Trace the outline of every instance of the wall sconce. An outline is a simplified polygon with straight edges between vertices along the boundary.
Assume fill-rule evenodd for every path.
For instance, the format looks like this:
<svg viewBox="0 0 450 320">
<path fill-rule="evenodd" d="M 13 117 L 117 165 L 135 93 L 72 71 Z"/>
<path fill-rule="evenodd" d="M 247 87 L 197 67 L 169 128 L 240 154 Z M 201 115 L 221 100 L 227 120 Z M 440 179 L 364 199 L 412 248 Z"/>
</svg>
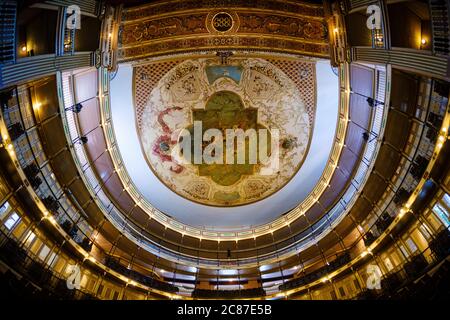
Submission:
<svg viewBox="0 0 450 320">
<path fill-rule="evenodd" d="M 80 103 L 78 103 L 70 107 L 65 108 L 65 111 L 71 111 L 78 114 L 79 113 L 80 113 L 83 107 L 84 106 Z"/>
<path fill-rule="evenodd" d="M 21 50 L 24 54 L 25 53 L 27 52 L 27 48 L 25 44 L 24 46 L 22 46 Z"/>
<path fill-rule="evenodd" d="M 424 38 L 421 39 L 421 44 L 424 45 L 428 44 L 427 43 L 426 39 Z"/>
<path fill-rule="evenodd" d="M 42 104 L 39 102 L 37 102 L 33 104 L 33 108 L 35 111 L 39 111 L 40 107 L 41 109 Z"/>
<path fill-rule="evenodd" d="M 84 136 L 80 136 L 82 137 L 79 137 L 72 141 L 74 142 L 72 142 L 73 144 L 78 143 L 82 145 L 84 145 L 88 142 L 88 138 Z"/>
<path fill-rule="evenodd" d="M 70 51 L 72 47 L 72 41 L 70 40 L 66 41 L 64 43 L 64 51 Z"/>
</svg>

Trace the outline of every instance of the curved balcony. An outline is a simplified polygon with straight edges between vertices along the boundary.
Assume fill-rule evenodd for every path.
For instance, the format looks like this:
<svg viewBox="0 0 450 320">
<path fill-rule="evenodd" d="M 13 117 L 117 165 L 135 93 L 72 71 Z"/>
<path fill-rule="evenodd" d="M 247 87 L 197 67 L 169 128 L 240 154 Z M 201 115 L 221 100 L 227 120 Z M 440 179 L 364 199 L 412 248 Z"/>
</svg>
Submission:
<svg viewBox="0 0 450 320">
<path fill-rule="evenodd" d="M 345 209 L 350 208 L 351 204 L 364 182 L 367 177 L 371 163 L 370 159 L 373 158 L 376 147 L 380 143 L 376 138 L 381 128 L 383 113 L 383 108 L 377 107 L 373 119 L 373 126 L 370 132 L 372 138 L 365 150 L 362 157 L 365 160 L 356 171 L 356 175 L 351 184 L 352 188 L 345 193 L 341 201 L 337 201 L 337 204 L 312 227 L 294 238 L 295 242 L 285 249 L 278 253 L 278 257 L 286 257 L 301 250 L 312 239 L 319 240 L 329 229 L 334 228 L 337 222 L 336 218 L 345 213 Z M 95 177 L 94 172 L 89 167 L 87 159 L 92 158 L 87 155 L 82 153 L 83 148 L 75 146 L 75 152 L 84 171 L 88 176 L 87 182 L 91 184 L 91 190 L 97 192 L 92 194 L 93 197 L 97 196 L 103 202 L 100 207 L 108 208 L 107 214 L 111 216 L 116 226 L 121 230 L 130 233 L 136 244 L 143 246 L 155 254 L 160 253 L 160 249 L 150 240 L 144 239 L 139 235 L 138 231 L 117 214 L 121 211 L 111 206 L 112 202 L 106 198 L 103 192 L 97 187 L 102 184 Z M 68 127 L 67 132 L 70 132 L 72 142 L 77 140 L 79 136 L 85 133 L 78 133 L 78 128 L 75 121 L 76 119 L 74 113 L 66 113 Z M 247 264 L 262 264 L 271 262 L 276 255 L 272 254 L 265 257 L 261 256 L 257 259 L 249 259 L 236 262 L 238 266 L 243 268 Z M 383 70 L 378 72 L 383 77 L 379 79 L 379 84 L 380 90 L 377 94 L 376 98 L 380 106 L 384 104 L 384 93 L 383 88 L 385 83 Z M 180 260 L 179 253 L 173 252 L 164 258 Z M 215 260 L 210 259 L 207 265 L 214 268 L 218 266 Z M 70 97 L 66 97 L 66 106 L 74 105 L 74 101 Z M 185 262 L 194 263 L 199 258 L 191 258 Z M 99 78 L 108 81 L 109 77 L 105 74 Z M 225 258 L 224 265 L 230 267 L 230 262 Z M 68 92 L 69 87 L 65 87 L 63 92 Z M 108 92 L 104 92 L 101 97 L 106 97 Z M 125 185 L 125 190 L 132 187 L 129 185 Z M 112 152 L 113 158 L 118 152 Z M 107 88 L 107 83 L 100 87 Z M 63 83 L 69 84 L 69 81 L 63 81 Z M 129 178 L 123 178 L 123 180 L 129 181 Z M 199 262 L 197 262 L 199 267 L 203 265 Z M 131 195 L 137 193 L 130 191 Z M 101 100 L 107 103 L 107 99 Z M 123 175 L 121 167 L 119 171 Z M 108 110 L 107 104 L 105 106 L 106 110 Z M 109 137 L 112 133 L 108 131 Z M 120 159 L 115 160 L 120 163 Z M 107 127 L 106 123 L 103 128 Z M 110 119 L 108 115 L 105 116 Z"/>
<path fill-rule="evenodd" d="M 213 231 L 182 224 L 165 213 L 160 212 L 144 199 L 126 171 L 116 140 L 110 107 L 110 82 L 117 70 L 118 52 L 127 50 L 119 44 L 121 8 L 106 7 L 101 12 L 113 19 L 101 26 L 101 49 L 95 52 L 83 37 L 91 38 L 87 29 L 67 32 L 63 26 L 68 1 L 60 0 L 35 5 L 29 10 L 40 12 L 50 6 L 57 9 L 55 50 L 45 55 L 30 45 L 23 53 L 3 51 L 0 86 L 15 85 L 0 92 L 1 113 L 0 126 L 0 248 L 2 267 L 1 279 L 7 282 L 6 291 L 13 296 L 78 299 L 205 299 L 228 298 L 259 299 L 398 299 L 441 296 L 449 283 L 450 175 L 448 132 L 450 124 L 448 49 L 448 4 L 441 0 L 419 1 L 338 1 L 325 10 L 338 10 L 326 18 L 334 33 L 329 35 L 336 47 L 333 53 L 340 79 L 340 117 L 330 163 L 309 199 L 297 209 L 268 224 L 240 232 Z M 382 29 L 374 32 L 353 27 L 365 24 L 366 16 L 362 9 L 376 2 L 382 9 Z M 97 20 L 101 7 L 93 1 L 76 1 L 82 10 L 83 21 Z M 412 39 L 410 31 L 400 34 L 395 15 L 404 11 L 404 25 L 419 27 L 421 37 Z M 67 281 L 76 265 L 82 272 L 80 287 L 75 290 L 67 289 Z M 378 267 L 381 277 L 381 290 L 368 290 L 371 270 Z M 0 5 L 1 12 L 20 19 L 21 12 L 7 12 L 7 1 Z M 78 86 L 79 81 L 88 83 L 88 90 Z M 371 74 L 362 81 L 358 74 Z M 12 33 L 3 35 L 11 40 Z M 83 51 L 79 45 L 90 47 Z"/>
</svg>

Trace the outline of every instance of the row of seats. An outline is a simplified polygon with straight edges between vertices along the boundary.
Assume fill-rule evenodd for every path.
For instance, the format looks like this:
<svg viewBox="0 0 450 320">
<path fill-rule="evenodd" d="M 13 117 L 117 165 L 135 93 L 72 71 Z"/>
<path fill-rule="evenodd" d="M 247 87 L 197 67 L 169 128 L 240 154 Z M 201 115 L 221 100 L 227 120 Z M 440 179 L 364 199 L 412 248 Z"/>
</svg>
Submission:
<svg viewBox="0 0 450 320">
<path fill-rule="evenodd" d="M 34 299 L 96 299 L 93 296 L 75 289 L 71 290 L 67 288 L 66 280 L 56 277 L 48 267 L 40 262 L 33 259 L 28 256 L 25 250 L 20 247 L 14 240 L 7 238 L 2 233 L 0 248 L 0 255 L 5 264 L 13 267 L 20 277 L 8 270 L 4 273 L 0 273 L 0 281 L 3 295 L 4 293 L 7 298 Z"/>
<path fill-rule="evenodd" d="M 351 259 L 349 253 L 345 253 L 340 256 L 331 262 L 327 265 L 304 276 L 293 279 L 284 283 L 279 286 L 279 289 L 283 291 L 295 288 L 315 281 L 321 278 L 326 276 L 330 273 L 336 270 L 342 266 L 348 263 Z"/>
<path fill-rule="evenodd" d="M 251 298 L 256 297 L 265 296 L 265 292 L 263 288 L 252 288 L 254 289 L 231 290 L 218 290 L 196 289 L 192 290 L 192 298 L 219 298 L 223 299 L 242 298 Z"/>
<path fill-rule="evenodd" d="M 395 218 L 385 212 L 380 216 L 375 224 L 376 230 L 376 234 L 372 231 L 367 232 L 363 239 L 364 243 L 366 247 L 370 246 L 378 237 L 381 234 L 387 229 L 394 219 Z"/>
<path fill-rule="evenodd" d="M 179 291 L 178 287 L 173 285 L 148 276 L 142 274 L 134 270 L 129 269 L 118 262 L 116 258 L 108 257 L 105 262 L 105 265 L 114 270 L 132 279 L 149 287 L 163 291 L 175 293 Z"/>
<path fill-rule="evenodd" d="M 435 238 L 431 241 L 429 246 L 432 252 L 434 253 L 438 260 L 441 260 L 445 258 L 449 255 L 450 255 L 450 230 L 448 229 L 444 229 L 438 233 Z"/>
<path fill-rule="evenodd" d="M 79 240 L 78 233 L 78 227 L 68 220 L 65 220 L 61 225 L 62 229 L 76 242 L 77 242 L 85 251 L 90 252 L 92 249 L 93 244 L 88 237 L 83 237 L 81 241 Z"/>
<path fill-rule="evenodd" d="M 382 282 L 381 287 L 381 291 L 371 290 L 366 290 L 357 297 L 358 300 L 372 300 L 376 299 L 385 300 L 437 300 L 448 301 L 450 298 L 450 262 L 446 260 L 444 262 L 437 271 L 431 274 L 424 272 L 417 276 L 411 277 L 406 281 L 402 281 L 398 279 L 394 281 L 390 280 L 390 283 L 386 282 Z"/>
<path fill-rule="evenodd" d="M 42 287 L 37 286 L 26 277 L 19 278 L 10 271 L 4 273 L 0 273 L 0 281 L 2 289 L 1 293 L 5 298 L 10 299 L 57 300 L 69 300 L 73 299 L 84 300 L 95 300 L 95 297 L 77 290 L 69 290 L 66 285 L 66 281 L 55 277 L 48 282 L 52 284 L 52 286 L 47 285 Z"/>
<path fill-rule="evenodd" d="M 399 299 L 419 298 L 419 296 L 428 299 L 433 298 L 428 293 L 433 291 L 439 281 L 450 281 L 450 279 L 445 277 L 428 275 L 427 272 L 437 265 L 441 261 L 446 261 L 438 270 L 446 270 L 447 274 L 450 267 L 450 263 L 445 260 L 450 254 L 450 231 L 447 229 L 442 229 L 430 243 L 429 247 L 437 262 L 430 265 L 422 254 L 417 254 L 412 257 L 404 264 L 403 268 L 384 277 L 381 282 L 381 290 L 369 290 L 365 291 L 358 296 L 358 299 L 386 299 L 390 298 Z"/>
</svg>

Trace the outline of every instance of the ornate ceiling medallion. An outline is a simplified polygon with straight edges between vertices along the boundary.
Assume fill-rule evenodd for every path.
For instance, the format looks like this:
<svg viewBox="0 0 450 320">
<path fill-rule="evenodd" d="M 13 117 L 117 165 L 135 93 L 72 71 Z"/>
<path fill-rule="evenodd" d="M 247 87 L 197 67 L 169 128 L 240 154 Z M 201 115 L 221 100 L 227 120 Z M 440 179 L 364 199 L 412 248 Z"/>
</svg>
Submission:
<svg viewBox="0 0 450 320">
<path fill-rule="evenodd" d="M 213 11 L 208 14 L 206 20 L 206 27 L 209 33 L 218 34 L 223 34 L 236 32 L 239 26 L 239 20 L 238 16 L 235 12 Z"/>
<path fill-rule="evenodd" d="M 228 31 L 232 28 L 233 24 L 233 20 L 231 16 L 229 14 L 225 13 L 218 13 L 213 17 L 212 22 L 213 27 L 216 31 L 220 32 L 224 32 Z"/>
<path fill-rule="evenodd" d="M 311 137 L 312 123 L 301 90 L 282 70 L 266 60 L 251 58 L 230 58 L 227 65 L 220 64 L 219 58 L 187 60 L 174 67 L 163 76 L 146 97 L 144 107 L 138 111 L 139 133 L 144 154 L 151 169 L 166 186 L 179 195 L 192 201 L 211 206 L 232 206 L 248 204 L 261 200 L 280 190 L 297 173 L 308 151 Z"/>
</svg>

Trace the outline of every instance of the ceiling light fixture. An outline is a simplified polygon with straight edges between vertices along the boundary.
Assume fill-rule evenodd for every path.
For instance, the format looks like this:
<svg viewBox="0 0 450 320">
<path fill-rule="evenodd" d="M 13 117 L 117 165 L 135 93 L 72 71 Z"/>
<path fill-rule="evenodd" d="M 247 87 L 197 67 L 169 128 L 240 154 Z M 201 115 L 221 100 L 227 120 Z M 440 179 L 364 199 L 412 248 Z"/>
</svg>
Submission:
<svg viewBox="0 0 450 320">
<path fill-rule="evenodd" d="M 402 218 L 407 211 L 407 209 L 403 208 L 401 208 L 399 213 L 399 217 Z"/>
<path fill-rule="evenodd" d="M 371 253 L 371 250 L 368 248 L 367 250 L 361 253 L 361 256 L 362 258 L 366 256 L 366 255 Z"/>
<path fill-rule="evenodd" d="M 56 224 L 56 221 L 53 216 L 49 216 L 51 217 L 48 217 L 48 219 L 52 224 Z"/>
</svg>

